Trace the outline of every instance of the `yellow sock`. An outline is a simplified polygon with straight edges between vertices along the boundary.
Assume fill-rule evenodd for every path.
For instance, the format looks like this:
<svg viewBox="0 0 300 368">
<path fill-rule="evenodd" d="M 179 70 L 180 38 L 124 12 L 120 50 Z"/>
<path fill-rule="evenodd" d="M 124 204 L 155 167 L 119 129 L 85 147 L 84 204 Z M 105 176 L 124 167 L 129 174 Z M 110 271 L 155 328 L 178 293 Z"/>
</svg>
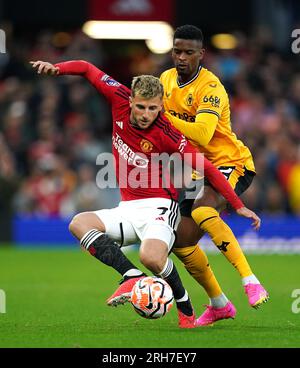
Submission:
<svg viewBox="0 0 300 368">
<path fill-rule="evenodd" d="M 252 271 L 240 247 L 238 242 L 233 233 L 229 227 L 220 217 L 218 212 L 214 208 L 210 207 L 200 207 L 192 211 L 192 216 L 194 220 L 202 230 L 208 233 L 214 243 L 229 261 L 238 271 L 242 277 L 246 277 L 252 274 Z"/>
<path fill-rule="evenodd" d="M 197 245 L 183 248 L 174 248 L 173 251 L 176 256 L 184 263 L 186 269 L 199 284 L 203 287 L 210 298 L 216 297 L 223 293 L 208 262 L 207 256 L 201 248 Z"/>
</svg>

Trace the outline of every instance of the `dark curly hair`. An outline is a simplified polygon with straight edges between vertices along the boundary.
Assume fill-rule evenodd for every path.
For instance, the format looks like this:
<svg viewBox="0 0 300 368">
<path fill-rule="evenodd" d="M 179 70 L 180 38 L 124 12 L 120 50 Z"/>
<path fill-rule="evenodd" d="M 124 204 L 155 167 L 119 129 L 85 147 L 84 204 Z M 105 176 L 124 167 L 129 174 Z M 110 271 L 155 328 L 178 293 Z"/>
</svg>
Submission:
<svg viewBox="0 0 300 368">
<path fill-rule="evenodd" d="M 175 31 L 173 39 L 180 39 L 197 40 L 201 41 L 203 44 L 203 34 L 201 30 L 195 26 L 191 25 L 185 25 L 178 27 Z"/>
</svg>

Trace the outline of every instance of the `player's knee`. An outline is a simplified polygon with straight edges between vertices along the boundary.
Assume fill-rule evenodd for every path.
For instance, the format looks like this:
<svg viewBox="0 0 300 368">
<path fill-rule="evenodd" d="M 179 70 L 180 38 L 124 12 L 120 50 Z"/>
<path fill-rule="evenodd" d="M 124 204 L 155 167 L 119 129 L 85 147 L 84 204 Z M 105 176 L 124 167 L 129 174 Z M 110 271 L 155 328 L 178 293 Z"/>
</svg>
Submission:
<svg viewBox="0 0 300 368">
<path fill-rule="evenodd" d="M 174 248 L 178 249 L 179 248 L 184 248 L 188 247 L 193 246 L 198 243 L 199 239 L 200 240 L 204 233 L 198 228 L 197 228 L 195 232 L 190 232 L 178 234 L 177 232 L 177 237 L 175 242 L 174 245 L 172 252 L 174 252 Z"/>
<path fill-rule="evenodd" d="M 85 218 L 84 214 L 80 213 L 80 214 L 75 215 L 72 219 L 69 225 L 69 230 L 72 234 L 78 238 L 80 238 L 80 236 L 82 232 L 82 227 L 84 226 Z"/>
<path fill-rule="evenodd" d="M 153 253 L 151 254 L 147 254 L 147 253 L 142 251 L 141 253 L 140 251 L 140 260 L 143 265 L 149 270 L 155 274 L 159 274 L 162 270 L 164 265 L 161 259 L 162 258 L 156 257 L 158 256 Z"/>
<path fill-rule="evenodd" d="M 181 220 L 178 227 L 176 231 L 177 235 L 173 250 L 175 248 L 180 248 L 189 246 L 193 246 L 198 243 L 198 242 L 201 238 L 203 236 L 203 232 L 199 227 L 194 221 L 193 218 L 184 216 Z"/>
<path fill-rule="evenodd" d="M 215 208 L 209 207 L 199 207 L 197 208 L 192 210 L 192 214 L 191 212 L 192 217 L 198 226 L 201 228 L 204 227 L 201 225 L 205 224 L 206 221 L 211 218 L 218 217 L 219 215 Z"/>
</svg>

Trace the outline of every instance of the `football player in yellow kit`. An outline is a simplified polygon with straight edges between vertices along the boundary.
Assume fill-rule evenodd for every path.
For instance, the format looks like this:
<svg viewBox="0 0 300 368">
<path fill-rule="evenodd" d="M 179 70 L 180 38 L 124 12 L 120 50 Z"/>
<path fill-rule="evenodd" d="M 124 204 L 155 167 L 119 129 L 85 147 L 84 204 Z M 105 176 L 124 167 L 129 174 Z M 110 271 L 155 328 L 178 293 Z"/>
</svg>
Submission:
<svg viewBox="0 0 300 368">
<path fill-rule="evenodd" d="M 165 113 L 174 126 L 179 130 L 223 173 L 238 195 L 242 194 L 250 185 L 255 175 L 255 168 L 250 150 L 236 137 L 231 128 L 229 98 L 223 85 L 215 75 L 200 64 L 204 56 L 203 37 L 200 29 L 191 25 L 185 25 L 177 28 L 174 34 L 172 56 L 175 67 L 162 73 L 160 78 L 164 88 L 164 103 Z M 200 324 L 207 325 L 217 320 L 230 317 L 230 303 L 223 294 L 209 266 L 206 255 L 197 243 L 204 233 L 208 233 L 213 242 L 229 261 L 239 272 L 250 305 L 256 308 L 268 300 L 268 294 L 254 274 L 235 237 L 229 226 L 220 218 L 219 214 L 226 206 L 225 200 L 205 180 L 202 198 L 188 199 L 185 192 L 180 203 L 182 219 L 177 231 L 177 242 L 173 251 L 191 274 L 205 289 L 208 294 L 211 303 L 200 318 Z M 193 180 L 200 180 L 195 172 Z"/>
</svg>

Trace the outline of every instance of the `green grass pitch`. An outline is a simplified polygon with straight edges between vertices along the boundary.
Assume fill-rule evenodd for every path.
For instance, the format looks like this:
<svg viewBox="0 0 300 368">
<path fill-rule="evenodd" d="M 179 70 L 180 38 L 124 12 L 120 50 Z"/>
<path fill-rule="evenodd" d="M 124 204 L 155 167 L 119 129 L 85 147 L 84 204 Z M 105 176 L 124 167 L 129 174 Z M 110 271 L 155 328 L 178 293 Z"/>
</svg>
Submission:
<svg viewBox="0 0 300 368">
<path fill-rule="evenodd" d="M 248 259 L 253 269 L 270 293 L 270 301 L 259 310 L 255 310 L 249 307 L 238 274 L 222 255 L 209 255 L 209 260 L 224 291 L 237 307 L 238 312 L 235 320 L 218 321 L 214 326 L 189 330 L 182 330 L 177 327 L 177 314 L 175 306 L 164 318 L 157 320 L 146 320 L 137 315 L 129 304 L 116 308 L 106 307 L 105 299 L 114 291 L 120 278 L 118 274 L 102 264 L 88 254 L 78 250 L 74 244 L 74 250 L 42 249 L 17 249 L 13 247 L 0 247 L 0 289 L 4 290 L 6 295 L 6 313 L 0 313 L 0 347 L 106 347 L 175 348 L 230 347 L 300 347 L 300 314 L 292 313 L 292 302 L 296 303 L 300 310 L 300 302 L 291 296 L 294 289 L 300 289 L 300 275 L 299 271 L 300 255 L 249 255 Z M 204 310 L 203 304 L 207 303 L 207 298 L 203 291 L 185 270 L 176 260 L 177 267 L 191 296 L 197 316 Z M 129 252 L 129 258 L 138 263 L 137 252 Z"/>
</svg>

